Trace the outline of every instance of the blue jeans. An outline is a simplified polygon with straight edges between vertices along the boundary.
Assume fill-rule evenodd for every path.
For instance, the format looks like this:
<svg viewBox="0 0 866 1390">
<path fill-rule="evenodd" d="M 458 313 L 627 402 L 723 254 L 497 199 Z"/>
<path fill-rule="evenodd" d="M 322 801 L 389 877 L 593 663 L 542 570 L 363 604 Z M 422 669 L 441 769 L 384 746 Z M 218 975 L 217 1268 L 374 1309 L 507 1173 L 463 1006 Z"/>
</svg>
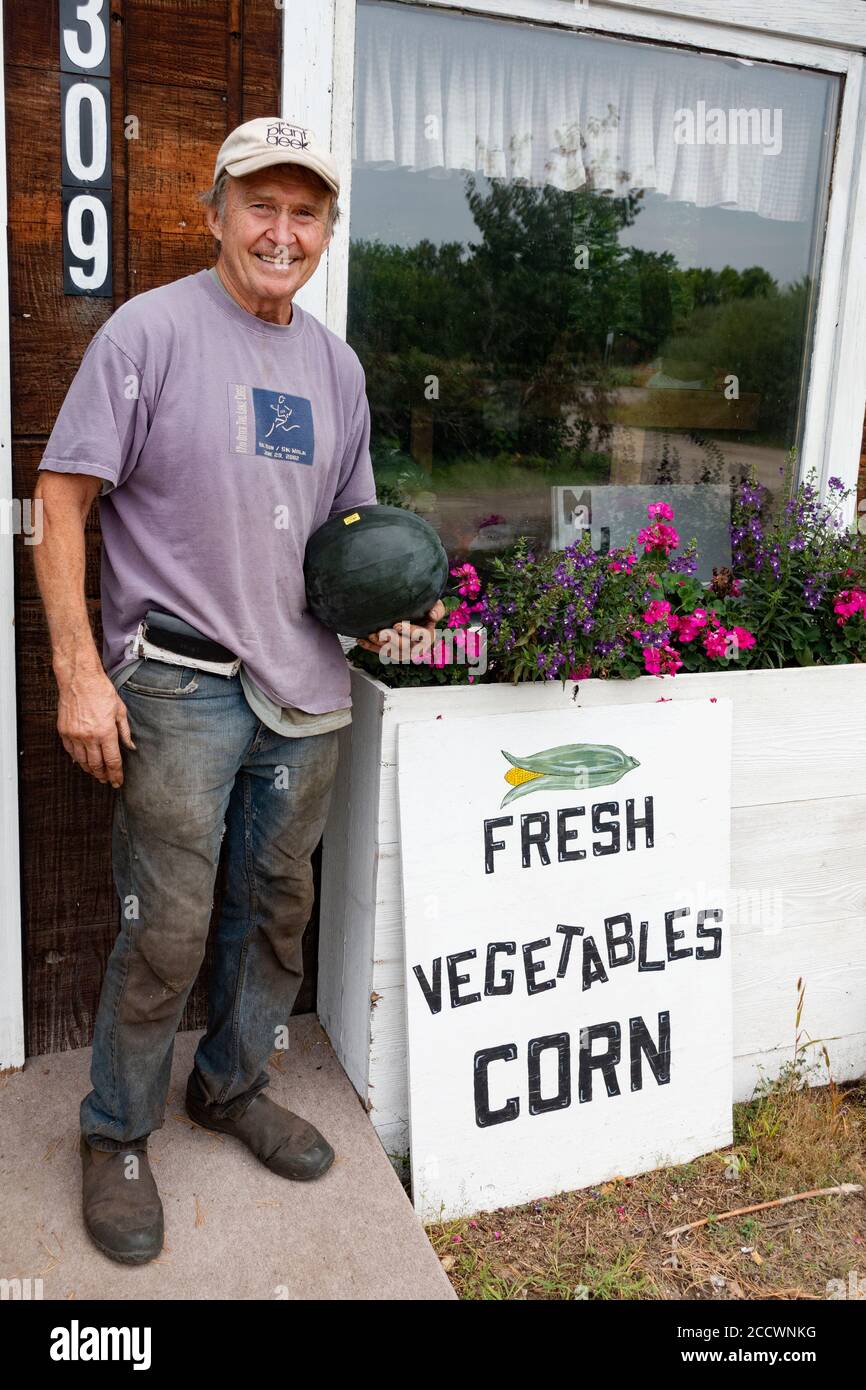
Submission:
<svg viewBox="0 0 866 1390">
<path fill-rule="evenodd" d="M 120 930 L 107 965 L 96 1018 L 89 1093 L 80 1105 L 81 1131 L 94 1148 L 114 1151 L 143 1138 L 163 1124 L 175 1036 L 185 1004 L 204 956 L 223 834 L 228 835 L 226 891 L 219 920 L 208 997 L 208 1026 L 195 1054 L 193 1082 L 198 1098 L 222 1117 L 237 1118 L 269 1080 L 267 1064 L 288 1021 L 302 981 L 302 937 L 314 903 L 310 857 L 321 836 L 330 801 L 338 754 L 338 731 L 284 739 L 261 722 L 247 703 L 239 680 L 148 659 L 121 688 L 136 749 L 122 748 L 124 783 L 116 795 L 112 839 L 114 881 L 120 901 Z"/>
</svg>

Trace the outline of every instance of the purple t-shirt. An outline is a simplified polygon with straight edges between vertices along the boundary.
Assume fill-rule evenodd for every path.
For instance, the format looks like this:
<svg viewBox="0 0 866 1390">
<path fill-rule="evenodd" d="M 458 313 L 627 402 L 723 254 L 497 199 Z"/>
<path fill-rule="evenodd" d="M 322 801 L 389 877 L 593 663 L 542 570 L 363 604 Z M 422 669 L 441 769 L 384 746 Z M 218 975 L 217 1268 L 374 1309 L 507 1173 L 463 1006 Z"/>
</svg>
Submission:
<svg viewBox="0 0 866 1390">
<path fill-rule="evenodd" d="M 110 676 L 128 659 L 128 647 L 147 608 L 163 609 L 186 621 L 239 656 L 253 680 L 275 703 L 317 713 L 351 706 L 349 670 L 338 638 L 307 612 L 302 570 L 307 538 L 334 513 L 376 501 L 369 449 L 370 421 L 363 368 L 354 350 L 295 303 L 289 326 L 271 324 L 245 311 L 202 271 L 137 296 L 120 306 L 89 343 L 54 425 L 40 468 L 101 477 L 103 663 Z"/>
</svg>

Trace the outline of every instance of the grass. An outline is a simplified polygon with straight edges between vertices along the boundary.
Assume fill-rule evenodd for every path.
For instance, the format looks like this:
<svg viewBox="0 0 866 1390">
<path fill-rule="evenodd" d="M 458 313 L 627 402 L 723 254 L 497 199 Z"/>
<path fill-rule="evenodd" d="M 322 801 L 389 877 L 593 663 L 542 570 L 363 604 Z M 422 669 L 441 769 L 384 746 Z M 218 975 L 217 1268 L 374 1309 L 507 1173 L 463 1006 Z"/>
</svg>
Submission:
<svg viewBox="0 0 866 1390">
<path fill-rule="evenodd" d="M 775 1081 L 761 1085 L 750 1102 L 735 1106 L 733 1147 L 702 1156 L 686 1164 L 545 1198 L 520 1206 L 429 1226 L 426 1231 L 459 1297 L 474 1300 L 602 1299 L 625 1300 L 827 1299 L 829 1279 L 847 1280 L 852 1269 L 866 1274 L 866 1194 L 814 1198 L 710 1224 L 676 1237 L 664 1235 L 670 1228 L 776 1198 L 844 1183 L 866 1184 L 866 1078 L 846 1085 L 809 1086 L 808 1042 L 799 1032 L 800 994 L 794 1057 Z"/>
<path fill-rule="evenodd" d="M 609 455 L 591 452 L 584 456 L 575 453 L 562 457 L 549 459 L 539 456 L 525 456 L 525 462 L 516 454 L 510 459 L 506 457 L 467 456 L 449 463 L 436 463 L 427 485 L 435 491 L 454 494 L 466 491 L 471 492 L 486 491 L 495 496 L 513 489 L 535 489 L 539 487 L 596 485 L 609 482 L 611 463 Z"/>
</svg>

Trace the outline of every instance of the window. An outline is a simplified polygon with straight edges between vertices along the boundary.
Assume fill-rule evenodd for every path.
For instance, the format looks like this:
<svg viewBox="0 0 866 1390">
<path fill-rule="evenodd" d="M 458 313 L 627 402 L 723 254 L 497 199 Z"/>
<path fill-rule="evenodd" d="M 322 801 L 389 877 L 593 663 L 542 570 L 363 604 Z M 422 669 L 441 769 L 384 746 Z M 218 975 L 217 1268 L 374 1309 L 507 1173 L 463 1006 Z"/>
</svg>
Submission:
<svg viewBox="0 0 866 1390">
<path fill-rule="evenodd" d="M 840 81 L 829 74 L 504 20 L 362 0 L 357 9 L 352 204 L 347 336 L 364 363 L 372 412 L 374 461 L 381 498 L 414 506 L 433 520 L 454 559 L 477 558 L 525 533 L 540 545 L 564 545 L 610 494 L 613 518 L 618 485 L 689 492 L 708 508 L 715 550 L 706 563 L 723 563 L 728 485 L 751 470 L 778 495 L 787 454 L 801 443 Z M 626 507 L 626 531 L 641 523 Z"/>
</svg>

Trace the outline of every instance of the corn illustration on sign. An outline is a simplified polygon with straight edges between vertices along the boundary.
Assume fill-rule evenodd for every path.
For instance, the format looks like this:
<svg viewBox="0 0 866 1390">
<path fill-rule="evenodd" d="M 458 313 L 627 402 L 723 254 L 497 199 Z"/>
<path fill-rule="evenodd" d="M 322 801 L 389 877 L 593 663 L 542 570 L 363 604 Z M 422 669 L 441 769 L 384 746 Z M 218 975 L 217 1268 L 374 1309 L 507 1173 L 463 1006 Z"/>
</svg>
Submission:
<svg viewBox="0 0 866 1390">
<path fill-rule="evenodd" d="M 512 765 L 505 775 L 505 780 L 510 786 L 501 803 L 502 807 L 519 797 L 538 791 L 563 790 L 574 790 L 612 784 L 640 765 L 638 760 L 612 745 L 602 744 L 575 743 L 564 745 L 523 757 L 516 757 L 502 749 L 503 755 Z"/>
<path fill-rule="evenodd" d="M 410 720 L 397 729 L 399 850 L 402 878 L 412 1200 L 423 1219 L 452 1219 L 688 1160 L 730 1143 L 733 1049 L 729 918 L 731 701 L 707 699 L 562 710 L 545 691 L 536 712 Z"/>
</svg>

